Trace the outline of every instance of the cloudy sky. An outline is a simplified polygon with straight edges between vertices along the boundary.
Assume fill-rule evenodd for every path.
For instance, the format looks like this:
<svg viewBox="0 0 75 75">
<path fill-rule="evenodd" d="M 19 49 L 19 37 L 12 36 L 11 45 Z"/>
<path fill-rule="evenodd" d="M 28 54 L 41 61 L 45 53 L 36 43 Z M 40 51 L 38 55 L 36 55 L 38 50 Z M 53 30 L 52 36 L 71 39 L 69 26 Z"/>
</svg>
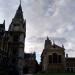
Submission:
<svg viewBox="0 0 75 75">
<path fill-rule="evenodd" d="M 39 61 L 40 57 L 39 57 L 44 47 L 44 41 L 48 35 L 51 40 L 55 40 L 55 43 L 61 46 L 63 45 L 61 44 L 63 44 L 66 50 L 66 53 L 68 53 L 70 57 L 71 56 L 75 56 L 75 0 L 22 0 L 22 5 L 24 17 L 27 21 L 26 29 L 27 27 L 26 34 L 26 40 L 25 44 L 26 44 L 25 48 L 25 52 L 34 52 L 34 51 L 36 52 L 38 61 Z M 6 29 L 7 31 L 9 26 L 11 22 L 11 21 L 15 14 L 20 2 L 20 0 L 0 0 L 0 23 L 3 23 L 4 18 L 6 21 Z"/>
</svg>

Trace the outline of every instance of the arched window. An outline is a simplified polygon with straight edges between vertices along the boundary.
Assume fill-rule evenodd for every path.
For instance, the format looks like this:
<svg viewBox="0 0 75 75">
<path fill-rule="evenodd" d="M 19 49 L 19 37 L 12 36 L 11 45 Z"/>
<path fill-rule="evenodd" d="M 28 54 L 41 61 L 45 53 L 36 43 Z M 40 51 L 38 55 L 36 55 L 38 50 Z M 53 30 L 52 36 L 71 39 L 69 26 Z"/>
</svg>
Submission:
<svg viewBox="0 0 75 75">
<path fill-rule="evenodd" d="M 57 63 L 57 54 L 55 53 L 53 53 L 53 63 Z"/>
<path fill-rule="evenodd" d="M 62 59 L 61 55 L 56 54 L 58 53 L 54 53 L 51 55 L 49 55 L 48 60 L 49 58 L 49 63 L 58 64 L 56 63 L 61 63 L 62 62 L 61 58 Z"/>
</svg>

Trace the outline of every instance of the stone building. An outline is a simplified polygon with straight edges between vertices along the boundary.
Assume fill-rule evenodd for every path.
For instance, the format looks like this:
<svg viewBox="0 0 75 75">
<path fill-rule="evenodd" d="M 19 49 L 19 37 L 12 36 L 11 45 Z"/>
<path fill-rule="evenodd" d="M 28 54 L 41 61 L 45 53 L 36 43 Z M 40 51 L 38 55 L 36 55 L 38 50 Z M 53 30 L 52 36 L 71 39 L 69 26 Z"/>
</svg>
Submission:
<svg viewBox="0 0 75 75">
<path fill-rule="evenodd" d="M 41 55 L 41 61 L 42 71 L 49 72 L 75 72 L 75 57 L 71 58 L 73 57 L 68 57 L 68 54 L 65 58 L 65 50 L 63 44 L 62 47 L 59 46 L 54 43 L 52 44 L 51 40 L 49 40 L 48 36 L 47 39 L 45 41 L 45 45 L 43 51 Z"/>
<path fill-rule="evenodd" d="M 7 70 L 8 68 L 7 64 L 8 62 L 8 58 L 7 54 L 8 54 L 7 50 L 5 50 L 4 46 L 3 42 L 4 44 L 5 35 L 5 31 L 6 33 L 5 28 L 5 19 L 3 23 L 4 24 L 0 24 L 0 74 L 2 74 L 1 71 L 4 72 L 9 70 Z"/>
<path fill-rule="evenodd" d="M 68 57 L 68 54 L 65 59 L 66 64 L 65 69 L 66 72 L 75 72 L 75 57 Z"/>
<path fill-rule="evenodd" d="M 15 15 L 14 18 L 13 18 L 8 30 L 9 31 L 8 38 L 10 39 L 8 40 L 8 50 L 11 50 L 11 51 L 9 51 L 9 56 L 11 56 L 12 60 L 10 62 L 15 65 L 13 65 L 18 70 L 19 73 L 19 75 L 22 75 L 23 74 L 23 66 L 24 66 L 24 43 L 25 43 L 25 36 L 26 36 L 26 20 L 25 21 L 23 17 L 22 7 L 21 7 L 21 4 L 19 6 L 17 10 Z M 16 58 L 16 59 L 15 58 Z M 16 66 L 15 66 L 16 65 Z"/>
<path fill-rule="evenodd" d="M 29 74 L 31 73 L 35 73 L 39 70 L 37 70 L 38 68 L 38 64 L 36 60 L 36 54 L 34 53 L 24 53 L 24 73 L 29 73 Z"/>
<path fill-rule="evenodd" d="M 10 71 L 12 75 L 13 72 L 14 74 L 15 75 L 19 74 L 17 75 L 23 75 L 23 71 L 24 61 L 24 46 L 26 34 L 26 20 L 24 20 L 23 15 L 21 4 L 21 1 L 20 4 L 13 19 L 12 20 L 12 21 L 9 27 L 8 31 L 5 31 L 5 20 L 3 24 L 0 24 L 0 54 L 2 58 L 2 61 L 3 59 L 5 63 L 6 61 L 7 58 L 7 62 L 6 66 L 7 64 L 9 68 L 9 73 Z M 4 55 L 6 58 L 6 59 L 4 58 L 3 57 L 3 53 Z M 4 63 L 3 63 L 4 65 L 6 64 Z"/>
<path fill-rule="evenodd" d="M 22 75 L 25 73 L 23 72 L 28 73 L 32 73 L 36 72 L 37 69 L 35 68 L 39 65 L 38 64 L 36 60 L 36 56 L 34 52 L 33 54 L 31 53 L 24 53 L 24 48 L 25 44 L 23 43 L 25 43 L 26 31 L 26 20 L 24 20 L 23 15 L 22 7 L 21 6 L 21 1 L 20 4 L 13 19 L 12 20 L 11 25 L 10 23 L 8 31 L 5 30 L 5 19 L 3 23 L 4 24 L 0 24 L 0 72 L 2 71 L 6 73 L 7 71 L 7 75 Z"/>
<path fill-rule="evenodd" d="M 65 60 L 65 51 L 64 47 L 61 47 L 59 46 L 54 43 L 52 44 L 51 40 L 49 40 L 48 36 L 46 41 L 45 39 L 45 44 L 44 49 L 41 56 L 41 57 L 42 71 L 55 72 L 64 72 Z"/>
</svg>

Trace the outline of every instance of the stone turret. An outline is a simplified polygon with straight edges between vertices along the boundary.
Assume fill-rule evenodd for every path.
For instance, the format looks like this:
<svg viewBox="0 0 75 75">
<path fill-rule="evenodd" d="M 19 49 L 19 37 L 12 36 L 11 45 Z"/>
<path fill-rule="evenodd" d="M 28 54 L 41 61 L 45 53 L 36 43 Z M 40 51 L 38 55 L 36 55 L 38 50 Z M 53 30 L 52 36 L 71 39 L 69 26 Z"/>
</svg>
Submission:
<svg viewBox="0 0 75 75">
<path fill-rule="evenodd" d="M 50 47 L 52 44 L 51 39 L 50 41 L 48 36 L 46 40 L 45 39 L 45 44 L 44 48 Z"/>
<path fill-rule="evenodd" d="M 11 49 L 12 50 L 12 55 L 14 55 L 14 58 L 13 59 L 17 58 L 17 61 L 15 61 L 15 65 L 17 63 L 17 66 L 16 67 L 19 73 L 19 75 L 23 75 L 23 66 L 24 66 L 24 46 L 25 46 L 24 44 L 25 44 L 25 37 L 26 37 L 26 20 L 24 20 L 24 18 L 23 18 L 23 12 L 22 11 L 21 1 L 20 4 L 13 19 L 12 19 L 12 21 L 9 27 L 9 30 L 8 31 L 10 32 L 10 35 L 9 35 L 9 41 L 13 45 L 11 46 L 13 49 Z M 10 47 L 10 46 L 9 47 Z"/>
</svg>

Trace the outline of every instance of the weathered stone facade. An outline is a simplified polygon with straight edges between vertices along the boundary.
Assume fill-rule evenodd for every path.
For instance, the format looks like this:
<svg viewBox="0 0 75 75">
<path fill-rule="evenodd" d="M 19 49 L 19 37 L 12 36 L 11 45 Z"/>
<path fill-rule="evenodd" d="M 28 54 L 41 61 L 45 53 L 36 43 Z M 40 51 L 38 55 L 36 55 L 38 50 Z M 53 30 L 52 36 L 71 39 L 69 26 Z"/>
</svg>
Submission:
<svg viewBox="0 0 75 75">
<path fill-rule="evenodd" d="M 49 40 L 48 36 L 46 41 L 45 39 L 45 44 L 41 57 L 41 61 L 42 71 L 49 72 L 75 72 L 75 57 L 68 57 L 68 53 L 65 58 L 65 50 L 63 44 L 62 47 L 59 46 L 54 43 L 52 44 L 51 40 Z"/>
<path fill-rule="evenodd" d="M 52 44 L 51 40 L 49 40 L 48 36 L 46 41 L 45 39 L 45 46 L 41 56 L 41 57 L 42 71 L 51 72 L 64 72 L 65 64 L 65 50 L 63 46 L 62 47 L 58 46 L 54 43 Z"/>
<path fill-rule="evenodd" d="M 0 55 L 1 55 L 6 57 L 7 60 L 5 60 L 5 58 L 1 58 L 6 61 L 4 61 L 3 65 L 5 65 L 5 62 L 8 68 L 9 66 L 9 72 L 11 72 L 11 74 L 15 75 L 19 74 L 17 75 L 23 75 L 23 71 L 24 61 L 24 46 L 26 34 L 26 20 L 24 20 L 23 15 L 21 4 L 20 2 L 20 4 L 13 19 L 12 20 L 12 21 L 9 27 L 8 31 L 5 31 L 5 20 L 3 24 L 0 24 L 0 49 L 3 51 L 0 51 L 1 52 Z M 0 62 L 2 62 L 1 60 Z"/>
<path fill-rule="evenodd" d="M 75 58 L 73 57 L 67 57 L 69 58 L 65 58 L 66 63 L 65 70 L 67 72 L 75 72 Z"/>
</svg>

